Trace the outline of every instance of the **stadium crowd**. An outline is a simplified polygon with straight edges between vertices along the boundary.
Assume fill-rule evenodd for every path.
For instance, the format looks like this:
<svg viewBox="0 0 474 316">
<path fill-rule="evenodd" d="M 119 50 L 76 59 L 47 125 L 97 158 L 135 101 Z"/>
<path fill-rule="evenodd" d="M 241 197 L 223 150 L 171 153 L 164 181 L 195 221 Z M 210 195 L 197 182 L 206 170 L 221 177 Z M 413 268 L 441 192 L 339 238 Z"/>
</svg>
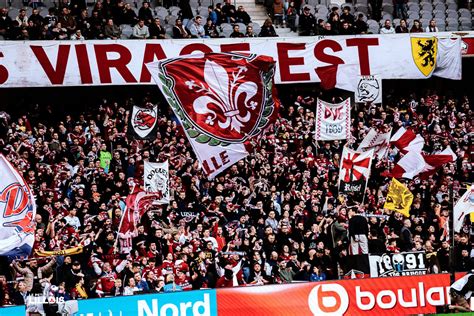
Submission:
<svg viewBox="0 0 474 316">
<path fill-rule="evenodd" d="M 315 13 L 315 9 L 300 2 L 285 2 L 278 0 L 265 2 L 269 18 L 261 25 L 252 24 L 252 18 L 241 4 L 237 8 L 231 0 L 210 5 L 204 13 L 205 7 L 196 8 L 191 6 L 189 0 L 180 0 L 176 11 L 169 12 L 163 6 L 160 14 L 145 1 L 139 9 L 123 0 L 111 1 L 96 1 L 92 10 L 83 2 L 79 1 L 68 4 L 62 1 L 47 9 L 40 10 L 42 1 L 31 2 L 33 9 L 21 8 L 17 14 L 10 14 L 8 8 L 0 8 L 0 39 L 15 40 L 73 40 L 96 39 L 164 39 L 238 37 L 269 37 L 278 36 L 275 28 L 286 27 L 302 36 L 319 35 L 344 35 L 374 33 L 387 34 L 404 33 L 436 32 L 445 30 L 444 19 L 430 19 L 428 25 L 422 25 L 422 20 L 417 18 L 407 20 L 408 14 L 399 13 L 394 9 L 394 16 L 398 18 L 395 26 L 391 16 L 380 23 L 368 19 L 368 14 L 357 11 L 353 13 L 350 6 L 336 7 Z M 470 30 L 472 25 L 470 12 L 464 9 L 466 15 L 457 20 L 457 12 L 453 11 L 456 17 L 450 22 L 452 27 L 456 24 L 456 31 L 459 23 L 463 23 L 463 30 Z M 382 14 L 375 9 L 371 14 L 373 18 L 380 18 Z M 442 21 L 443 29 L 438 29 L 436 21 Z M 376 23 L 370 25 L 366 22 Z M 168 2 L 166 8 L 170 7 Z"/>
<path fill-rule="evenodd" d="M 371 254 L 417 250 L 426 252 L 429 272 L 449 271 L 449 251 L 453 244 L 457 271 L 468 271 L 472 266 L 469 224 L 451 241 L 447 241 L 446 223 L 452 203 L 449 188 L 460 188 L 473 180 L 468 136 L 472 129 L 472 106 L 465 95 L 448 96 L 428 90 L 422 94 L 401 95 L 389 94 L 383 105 L 355 105 L 352 116 L 352 145 L 357 146 L 370 128 L 409 127 L 423 136 L 427 153 L 450 146 L 458 156 L 457 162 L 446 165 L 429 179 L 405 182 L 415 197 L 408 218 L 382 208 L 390 179 L 381 175 L 400 155 L 392 148 L 384 159 L 374 161 L 363 204 L 357 195 L 339 196 L 337 181 L 343 142 L 314 142 L 315 100 L 320 94 L 285 96 L 277 121 L 254 145 L 252 154 L 211 180 L 203 175 L 189 143 L 168 106 L 149 95 L 136 99 L 103 100 L 77 115 L 64 113 L 63 107 L 37 105 L 30 110 L 15 108 L 15 114 L 0 112 L 0 150 L 22 173 L 36 195 L 37 207 L 34 252 L 30 258 L 15 260 L 0 272 L 0 306 L 24 303 L 28 294 L 47 291 L 66 300 L 219 287 L 243 286 L 336 279 L 351 269 L 351 237 L 363 235 L 368 238 L 368 250 Z M 127 194 L 143 180 L 143 161 L 164 161 L 169 159 L 171 203 L 164 206 L 150 206 L 133 233 L 117 233 Z M 159 102 L 159 132 L 153 141 L 136 140 L 127 135 L 128 123 L 132 104 L 147 106 Z M 70 249 L 70 254 L 40 257 L 36 253 Z M 326 101 L 341 101 L 337 96 Z"/>
</svg>

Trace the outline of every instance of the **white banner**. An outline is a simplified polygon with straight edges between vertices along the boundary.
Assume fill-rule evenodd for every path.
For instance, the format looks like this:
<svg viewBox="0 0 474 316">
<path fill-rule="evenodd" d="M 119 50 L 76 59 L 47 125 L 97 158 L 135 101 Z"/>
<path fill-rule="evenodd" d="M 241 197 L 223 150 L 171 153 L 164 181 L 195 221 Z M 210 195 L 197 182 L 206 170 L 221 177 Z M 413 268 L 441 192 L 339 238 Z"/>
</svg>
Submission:
<svg viewBox="0 0 474 316">
<path fill-rule="evenodd" d="M 374 76 L 358 76 L 358 81 L 357 88 L 355 91 L 355 103 L 382 103 L 382 81 L 379 75 Z"/>
<path fill-rule="evenodd" d="M 277 63 L 274 83 L 285 84 L 323 81 L 326 87 L 335 87 L 356 92 L 358 76 L 378 75 L 382 79 L 424 79 L 432 75 L 461 80 L 461 38 L 436 38 L 429 34 L 395 34 L 393 35 L 373 35 L 328 37 L 272 38 L 165 40 L 133 41 L 128 40 L 112 41 L 27 41 L 23 42 L 5 41 L 0 43 L 0 87 L 34 87 L 144 84 L 151 84 L 151 77 L 144 64 L 160 60 L 200 52 L 249 52 L 259 55 L 271 56 Z"/>
<path fill-rule="evenodd" d="M 168 161 L 161 163 L 144 161 L 144 183 L 145 191 L 151 193 L 157 193 L 160 198 L 154 202 L 161 204 L 169 204 L 170 199 L 169 186 L 169 165 Z"/>
<path fill-rule="evenodd" d="M 6 256 L 17 257 L 22 256 L 26 257 L 30 255 L 34 240 L 36 206 L 32 191 L 22 177 L 4 156 L 0 154 L 0 245 L 0 256 Z"/>
<path fill-rule="evenodd" d="M 425 252 L 405 252 L 401 253 L 390 253 L 379 255 L 369 255 L 370 273 L 370 277 L 384 277 L 401 276 L 424 275 L 427 273 L 426 258 Z"/>
<path fill-rule="evenodd" d="M 333 140 L 350 139 L 350 110 L 351 112 L 350 98 L 349 98 L 342 102 L 337 104 L 332 104 L 319 99 L 317 100 L 316 119 L 316 129 L 315 140 Z"/>
</svg>

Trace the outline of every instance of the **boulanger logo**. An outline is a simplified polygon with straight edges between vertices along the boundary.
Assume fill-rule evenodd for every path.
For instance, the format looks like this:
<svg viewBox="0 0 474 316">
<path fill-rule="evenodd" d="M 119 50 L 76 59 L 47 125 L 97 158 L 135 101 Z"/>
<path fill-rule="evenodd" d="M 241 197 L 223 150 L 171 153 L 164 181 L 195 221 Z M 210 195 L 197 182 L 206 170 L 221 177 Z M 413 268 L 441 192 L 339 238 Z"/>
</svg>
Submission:
<svg viewBox="0 0 474 316">
<path fill-rule="evenodd" d="M 321 284 L 314 287 L 310 293 L 308 297 L 308 304 L 311 311 L 314 315 L 339 316 L 343 315 L 347 310 L 349 306 L 349 298 L 347 292 L 344 287 L 338 284 Z"/>
</svg>

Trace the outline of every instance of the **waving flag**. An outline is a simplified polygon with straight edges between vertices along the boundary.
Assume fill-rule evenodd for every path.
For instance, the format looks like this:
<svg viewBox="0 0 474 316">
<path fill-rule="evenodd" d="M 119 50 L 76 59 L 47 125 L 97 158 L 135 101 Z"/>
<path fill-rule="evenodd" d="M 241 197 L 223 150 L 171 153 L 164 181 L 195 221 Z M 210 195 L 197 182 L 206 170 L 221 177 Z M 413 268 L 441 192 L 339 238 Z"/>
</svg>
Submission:
<svg viewBox="0 0 474 316">
<path fill-rule="evenodd" d="M 129 121 L 128 132 L 131 136 L 137 139 L 152 139 L 156 138 L 158 127 L 158 106 L 148 103 L 146 107 L 133 106 Z"/>
<path fill-rule="evenodd" d="M 453 225 L 455 233 L 461 230 L 465 216 L 469 214 L 474 213 L 474 185 L 471 185 L 466 191 L 463 195 L 458 201 L 454 207 L 453 214 L 454 225 Z"/>
<path fill-rule="evenodd" d="M 379 131 L 373 128 L 371 128 L 365 137 L 360 144 L 357 150 L 360 151 L 367 151 L 374 148 L 374 154 L 376 154 L 379 159 L 383 158 L 386 154 L 388 150 L 390 138 L 391 130 L 390 128 L 387 132 Z"/>
<path fill-rule="evenodd" d="M 365 185 L 370 175 L 371 164 L 373 155 L 373 149 L 365 152 L 358 152 L 345 147 L 344 146 L 339 173 L 339 183 L 340 191 L 345 192 L 353 192 L 360 191 Z"/>
<path fill-rule="evenodd" d="M 147 64 L 148 69 L 176 115 L 179 119 L 205 173 L 211 178 L 247 156 L 248 152 L 245 145 L 253 138 L 261 134 L 264 129 L 270 125 L 278 112 L 279 104 L 273 82 L 275 63 L 271 57 L 248 54 L 226 53 L 208 53 L 167 59 L 157 62 Z"/>
<path fill-rule="evenodd" d="M 396 178 L 405 178 L 412 179 L 424 170 L 426 164 L 422 154 L 418 152 L 414 151 L 410 151 L 400 159 L 393 169 L 390 172 L 382 174 L 385 176 L 388 176 Z"/>
<path fill-rule="evenodd" d="M 3 155 L 0 155 L 0 211 L 2 215 L 0 218 L 0 256 L 6 256 L 17 257 L 30 255 L 34 241 L 34 232 L 35 228 L 34 217 L 36 213 L 36 207 L 34 198 L 31 190 L 22 177 L 13 167 Z"/>
<path fill-rule="evenodd" d="M 413 201 L 414 197 L 407 187 L 398 181 L 397 179 L 393 178 L 391 183 L 389 189 L 384 207 L 384 208 L 398 212 L 402 214 L 407 217 L 409 217 L 409 213 L 411 205 Z"/>
<path fill-rule="evenodd" d="M 420 153 L 424 146 L 424 140 L 421 135 L 417 135 L 410 129 L 406 130 L 404 127 L 400 127 L 390 140 L 390 143 L 399 149 L 402 153 L 406 153 L 412 151 Z"/>
<path fill-rule="evenodd" d="M 445 164 L 456 161 L 457 157 L 450 147 L 447 147 L 446 149 L 439 153 L 431 155 L 423 155 L 425 162 L 425 167 L 421 173 L 420 178 L 426 179 L 431 175 L 435 173 L 441 167 Z"/>
<path fill-rule="evenodd" d="M 411 151 L 403 156 L 389 173 L 385 173 L 382 175 L 398 178 L 406 178 L 413 179 L 414 177 L 419 175 L 420 178 L 425 179 L 436 172 L 444 164 L 455 161 L 457 157 L 449 147 L 438 154 L 428 155 L 420 153 L 416 151 Z"/>
</svg>

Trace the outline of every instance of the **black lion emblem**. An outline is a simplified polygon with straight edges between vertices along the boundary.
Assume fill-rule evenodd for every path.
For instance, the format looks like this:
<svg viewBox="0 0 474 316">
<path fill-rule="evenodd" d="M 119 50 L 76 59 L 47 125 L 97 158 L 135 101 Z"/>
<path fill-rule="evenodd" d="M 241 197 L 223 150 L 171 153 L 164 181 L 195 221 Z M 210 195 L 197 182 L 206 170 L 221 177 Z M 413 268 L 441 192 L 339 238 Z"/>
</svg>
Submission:
<svg viewBox="0 0 474 316">
<path fill-rule="evenodd" d="M 426 44 L 423 44 L 419 39 L 417 43 L 421 50 L 418 54 L 423 60 L 422 66 L 425 67 L 429 65 L 432 66 L 435 64 L 435 40 L 431 39 L 426 41 Z"/>
</svg>

